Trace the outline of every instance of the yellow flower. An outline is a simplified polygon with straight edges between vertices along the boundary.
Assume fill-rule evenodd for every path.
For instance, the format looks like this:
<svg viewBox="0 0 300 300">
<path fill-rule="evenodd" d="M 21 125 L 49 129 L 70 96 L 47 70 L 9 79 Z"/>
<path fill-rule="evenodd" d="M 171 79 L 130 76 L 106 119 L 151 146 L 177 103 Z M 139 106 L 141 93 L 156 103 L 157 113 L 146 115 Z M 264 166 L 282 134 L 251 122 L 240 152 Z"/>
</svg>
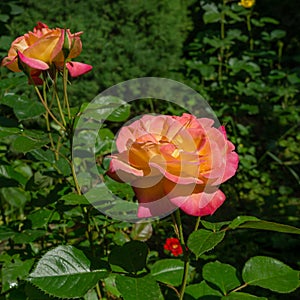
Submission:
<svg viewBox="0 0 300 300">
<path fill-rule="evenodd" d="M 241 0 L 238 4 L 244 7 L 245 8 L 250 8 L 255 4 L 255 0 Z"/>
</svg>

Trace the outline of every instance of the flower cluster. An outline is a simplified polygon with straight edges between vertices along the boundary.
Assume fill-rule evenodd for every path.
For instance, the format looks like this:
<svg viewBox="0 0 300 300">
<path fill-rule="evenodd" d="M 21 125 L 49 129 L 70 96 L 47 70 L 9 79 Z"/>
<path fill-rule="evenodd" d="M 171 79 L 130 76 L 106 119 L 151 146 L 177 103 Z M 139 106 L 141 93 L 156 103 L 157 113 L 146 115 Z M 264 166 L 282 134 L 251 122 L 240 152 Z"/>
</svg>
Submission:
<svg viewBox="0 0 300 300">
<path fill-rule="evenodd" d="M 132 186 L 139 203 L 137 216 L 142 218 L 166 215 L 173 211 L 178 207 L 188 214 L 196 216 L 212 215 L 218 207 L 225 201 L 225 195 L 218 188 L 220 184 L 227 180 L 235 174 L 238 164 L 238 156 L 232 143 L 227 140 L 225 127 L 213 128 L 214 120 L 206 118 L 198 118 L 187 113 L 181 116 L 155 115 L 146 115 L 127 126 L 123 126 L 118 135 L 116 142 L 118 153 L 111 155 L 111 160 L 108 175 L 119 182 L 128 182 Z"/>
<path fill-rule="evenodd" d="M 44 23 L 38 22 L 37 26 L 32 30 L 14 40 L 8 53 L 8 56 L 3 59 L 2 64 L 4 66 L 15 72 L 24 71 L 29 79 L 29 83 L 40 84 L 44 83 L 40 76 L 46 70 L 50 75 L 53 74 L 53 70 L 63 71 L 65 65 L 72 77 L 76 77 L 88 72 L 92 69 L 92 66 L 78 62 L 71 61 L 72 59 L 77 57 L 82 51 L 82 44 L 80 38 L 81 32 L 72 34 L 69 29 L 63 29 L 59 28 L 51 29 Z"/>
<path fill-rule="evenodd" d="M 164 245 L 164 249 L 171 252 L 174 256 L 178 256 L 182 254 L 183 252 L 183 250 L 179 240 L 176 238 L 168 238 L 167 237 L 166 242 Z"/>
</svg>

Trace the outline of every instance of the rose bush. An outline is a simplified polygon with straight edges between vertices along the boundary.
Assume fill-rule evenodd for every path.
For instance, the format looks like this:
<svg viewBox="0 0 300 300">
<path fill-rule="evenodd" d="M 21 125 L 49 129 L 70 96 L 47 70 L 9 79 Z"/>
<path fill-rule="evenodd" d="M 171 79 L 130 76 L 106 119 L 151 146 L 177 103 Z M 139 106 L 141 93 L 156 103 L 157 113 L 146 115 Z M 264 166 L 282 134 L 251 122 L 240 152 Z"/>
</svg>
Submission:
<svg viewBox="0 0 300 300">
<path fill-rule="evenodd" d="M 227 140 L 225 127 L 216 128 L 212 127 L 214 122 L 211 118 L 198 118 L 189 114 L 184 114 L 180 117 L 164 115 L 146 115 L 127 126 L 122 127 L 118 135 L 116 142 L 118 153 L 111 155 L 110 167 L 107 175 L 120 182 L 128 182 L 133 188 L 139 203 L 138 216 L 142 218 L 165 215 L 179 207 L 188 214 L 196 216 L 202 216 L 212 214 L 225 201 L 225 195 L 218 189 L 219 185 L 234 175 L 238 165 L 238 156 L 232 143 Z"/>
<path fill-rule="evenodd" d="M 77 77 L 91 70 L 92 66 L 86 64 L 70 61 L 82 52 L 82 44 L 80 38 L 81 32 L 72 34 L 69 29 L 62 29 L 58 28 L 54 29 L 50 29 L 46 24 L 39 22 L 33 30 L 14 40 L 8 53 L 8 56 L 3 59 L 2 64 L 4 66 L 15 72 L 24 71 L 29 78 L 29 82 L 36 84 L 43 84 L 40 75 L 43 71 L 48 70 L 53 67 L 61 71 L 62 71 L 65 64 L 72 77 Z"/>
</svg>

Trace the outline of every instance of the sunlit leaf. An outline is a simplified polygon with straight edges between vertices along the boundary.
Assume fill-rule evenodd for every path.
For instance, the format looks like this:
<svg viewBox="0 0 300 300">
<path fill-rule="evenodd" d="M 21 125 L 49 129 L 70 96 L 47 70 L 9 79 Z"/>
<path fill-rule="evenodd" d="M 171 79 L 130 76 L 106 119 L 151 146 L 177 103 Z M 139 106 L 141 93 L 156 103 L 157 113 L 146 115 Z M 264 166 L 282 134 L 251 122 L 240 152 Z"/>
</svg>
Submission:
<svg viewBox="0 0 300 300">
<path fill-rule="evenodd" d="M 276 259 L 269 257 L 261 256 L 257 256 L 249 259 L 246 263 L 243 269 L 242 276 L 244 281 L 248 284 L 257 286 L 281 293 L 288 293 L 294 291 L 299 285 L 299 272 L 291 268 L 280 261 Z"/>
<path fill-rule="evenodd" d="M 184 262 L 178 259 L 164 259 L 156 262 L 154 264 L 151 268 L 151 273 L 154 278 L 158 281 L 175 286 L 179 286 L 182 282 L 183 275 L 184 271 Z"/>
<path fill-rule="evenodd" d="M 153 229 L 151 223 L 143 222 L 138 223 L 138 222 L 133 225 L 131 233 L 131 236 L 133 240 L 146 241 L 152 236 Z"/>
<path fill-rule="evenodd" d="M 48 294 L 58 297 L 65 298 L 76 298 L 84 296 L 87 291 L 95 286 L 100 279 L 107 277 L 108 272 L 105 268 L 96 270 L 91 270 L 91 263 L 81 251 L 72 246 L 60 246 L 47 252 L 40 260 L 32 273 L 30 273 L 27 279 L 29 281 L 40 289 Z"/>
</svg>

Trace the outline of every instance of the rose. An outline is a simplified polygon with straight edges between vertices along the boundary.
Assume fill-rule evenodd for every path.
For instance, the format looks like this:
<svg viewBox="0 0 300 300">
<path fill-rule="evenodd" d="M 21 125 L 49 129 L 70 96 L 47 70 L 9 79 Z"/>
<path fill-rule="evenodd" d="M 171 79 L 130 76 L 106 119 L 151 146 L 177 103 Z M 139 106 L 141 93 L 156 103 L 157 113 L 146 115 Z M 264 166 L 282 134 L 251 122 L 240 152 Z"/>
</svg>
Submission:
<svg viewBox="0 0 300 300">
<path fill-rule="evenodd" d="M 42 71 L 49 70 L 52 65 L 58 70 L 62 70 L 65 64 L 70 73 L 71 77 L 75 77 L 81 75 L 91 70 L 93 66 L 77 62 L 71 62 L 70 60 L 76 57 L 81 53 L 82 45 L 80 38 L 81 32 L 71 34 L 70 29 L 62 29 L 58 28 L 54 29 L 50 29 L 46 24 L 39 22 L 32 32 L 30 31 L 14 40 L 8 53 L 8 56 L 3 59 L 2 64 L 4 66 L 15 72 L 24 71 L 35 84 L 41 84 L 43 80 L 39 77 Z"/>
<path fill-rule="evenodd" d="M 238 165 L 238 155 L 234 152 L 235 146 L 227 139 L 224 127 L 216 128 L 212 127 L 214 120 L 206 118 L 198 118 L 189 114 L 184 114 L 180 117 L 163 115 L 146 115 L 127 126 L 122 127 L 117 137 L 116 142 L 118 153 L 111 155 L 111 159 L 108 174 L 112 178 L 121 182 L 127 182 L 131 184 L 139 203 L 137 217 L 162 216 L 179 207 L 188 214 L 196 216 L 202 216 L 212 214 L 225 201 L 225 195 L 218 189 L 219 185 L 234 175 Z"/>
<path fill-rule="evenodd" d="M 178 256 L 182 254 L 183 252 L 182 246 L 177 238 L 168 238 L 167 237 L 166 242 L 164 245 L 164 249 L 171 252 L 174 256 Z"/>
</svg>

